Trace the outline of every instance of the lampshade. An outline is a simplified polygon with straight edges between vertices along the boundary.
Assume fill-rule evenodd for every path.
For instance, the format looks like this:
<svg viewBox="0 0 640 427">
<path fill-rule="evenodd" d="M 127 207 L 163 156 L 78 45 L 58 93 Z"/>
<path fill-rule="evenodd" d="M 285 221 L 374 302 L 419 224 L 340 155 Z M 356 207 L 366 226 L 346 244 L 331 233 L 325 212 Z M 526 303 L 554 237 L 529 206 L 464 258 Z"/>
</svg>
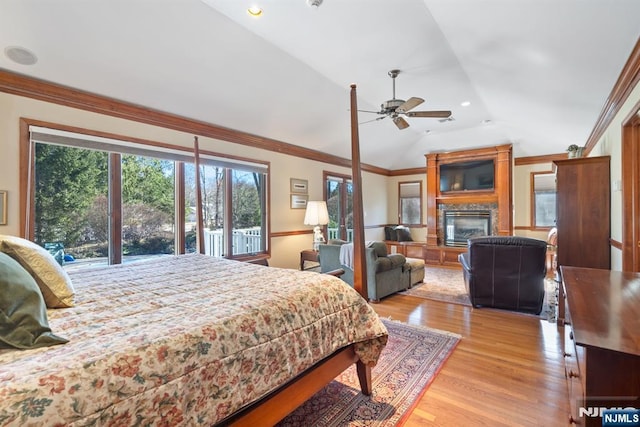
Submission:
<svg viewBox="0 0 640 427">
<path fill-rule="evenodd" d="M 326 202 L 324 201 L 308 201 L 305 214 L 304 221 L 304 225 L 325 225 L 329 223 L 329 217 Z"/>
</svg>

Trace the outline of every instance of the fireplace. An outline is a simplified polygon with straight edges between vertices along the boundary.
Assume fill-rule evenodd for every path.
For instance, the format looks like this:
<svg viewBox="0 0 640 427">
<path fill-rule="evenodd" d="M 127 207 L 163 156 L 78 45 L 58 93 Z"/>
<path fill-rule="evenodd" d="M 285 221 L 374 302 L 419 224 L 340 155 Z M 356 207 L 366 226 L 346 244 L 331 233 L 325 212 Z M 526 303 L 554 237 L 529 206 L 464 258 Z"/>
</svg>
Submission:
<svg viewBox="0 0 640 427">
<path fill-rule="evenodd" d="M 444 242 L 445 246 L 453 246 L 462 247 L 467 246 L 467 240 L 470 238 L 491 235 L 491 211 L 450 210 L 444 211 Z"/>
</svg>

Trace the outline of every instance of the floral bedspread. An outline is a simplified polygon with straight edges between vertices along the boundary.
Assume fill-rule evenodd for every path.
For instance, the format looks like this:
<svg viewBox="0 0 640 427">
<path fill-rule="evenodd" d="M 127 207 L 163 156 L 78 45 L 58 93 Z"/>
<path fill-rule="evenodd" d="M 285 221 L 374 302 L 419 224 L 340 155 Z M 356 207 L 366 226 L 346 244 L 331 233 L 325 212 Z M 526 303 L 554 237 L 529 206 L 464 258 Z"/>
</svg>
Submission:
<svg viewBox="0 0 640 427">
<path fill-rule="evenodd" d="M 115 266 L 74 271 L 70 273 L 76 292 L 76 307 L 48 311 L 50 326 L 54 332 L 69 339 L 69 344 L 25 351 L 0 349 L 0 425 L 119 425 L 175 426 L 180 425 L 212 425 L 268 392 L 345 345 L 357 342 L 356 351 L 363 362 L 374 365 L 387 340 L 387 331 L 373 310 L 354 290 L 337 278 L 327 275 L 261 266 L 198 255 L 184 255 Z"/>
</svg>

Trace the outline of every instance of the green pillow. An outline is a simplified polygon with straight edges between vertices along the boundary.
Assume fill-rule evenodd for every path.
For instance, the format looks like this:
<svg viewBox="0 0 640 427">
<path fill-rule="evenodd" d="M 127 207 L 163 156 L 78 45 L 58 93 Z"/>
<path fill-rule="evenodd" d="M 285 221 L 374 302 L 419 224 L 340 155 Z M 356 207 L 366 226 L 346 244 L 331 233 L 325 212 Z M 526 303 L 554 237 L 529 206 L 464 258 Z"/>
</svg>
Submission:
<svg viewBox="0 0 640 427">
<path fill-rule="evenodd" d="M 9 256 L 0 252 L 0 348 L 13 348 L 24 349 L 48 346 L 66 343 L 67 340 L 52 333 L 49 327 L 44 299 L 37 284 L 31 275 L 16 261 Z"/>
</svg>

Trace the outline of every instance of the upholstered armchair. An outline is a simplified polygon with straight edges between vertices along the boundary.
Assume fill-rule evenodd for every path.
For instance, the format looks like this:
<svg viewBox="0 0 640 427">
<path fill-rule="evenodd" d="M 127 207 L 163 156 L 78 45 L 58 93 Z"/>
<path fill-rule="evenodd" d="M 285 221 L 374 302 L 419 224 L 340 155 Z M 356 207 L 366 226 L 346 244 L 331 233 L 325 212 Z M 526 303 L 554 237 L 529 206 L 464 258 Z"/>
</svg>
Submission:
<svg viewBox="0 0 640 427">
<path fill-rule="evenodd" d="M 370 242 L 365 251 L 365 261 L 367 269 L 367 281 L 368 299 L 373 302 L 377 302 L 382 298 L 409 287 L 410 277 L 410 271 L 405 267 L 406 259 L 402 254 L 387 254 L 386 244 L 380 241 Z M 353 287 L 354 273 L 352 266 L 342 263 L 340 258 L 341 248 L 346 242 L 339 240 L 333 240 L 319 246 L 319 260 L 322 273 L 342 268 L 345 272 L 340 278 Z"/>
<path fill-rule="evenodd" d="M 546 255 L 547 243 L 541 240 L 514 236 L 492 236 L 468 239 L 468 251 L 459 255 L 459 260 L 462 265 L 465 284 L 473 307 L 491 307 L 538 314 L 541 312 L 545 291 L 544 281 L 546 273 Z"/>
</svg>

